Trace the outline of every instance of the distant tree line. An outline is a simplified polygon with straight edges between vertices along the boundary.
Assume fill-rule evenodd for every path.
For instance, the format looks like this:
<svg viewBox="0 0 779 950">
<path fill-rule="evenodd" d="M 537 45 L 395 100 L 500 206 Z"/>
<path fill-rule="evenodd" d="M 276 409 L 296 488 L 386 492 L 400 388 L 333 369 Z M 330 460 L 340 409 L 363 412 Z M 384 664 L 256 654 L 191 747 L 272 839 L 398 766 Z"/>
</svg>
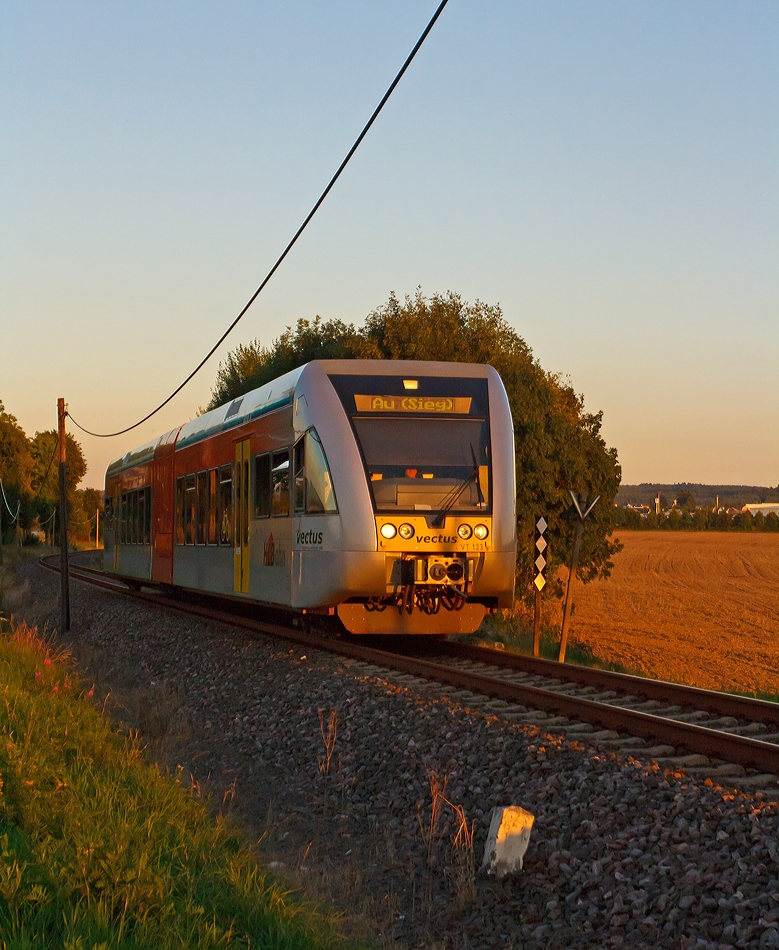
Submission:
<svg viewBox="0 0 779 950">
<path fill-rule="evenodd" d="M 536 515 L 543 514 L 549 523 L 551 591 L 558 594 L 562 590 L 555 576 L 557 567 L 570 561 L 576 519 L 568 489 L 602 497 L 586 524 L 577 574 L 584 582 L 609 575 L 619 543 L 611 539 L 616 513 L 614 502 L 621 475 L 616 449 L 607 447 L 601 434 L 602 413 L 587 413 L 583 400 L 566 379 L 543 370 L 525 341 L 505 321 L 500 306 L 466 302 L 453 292 L 426 297 L 419 291 L 401 301 L 395 294 L 369 314 L 361 327 L 338 320 L 301 319 L 267 347 L 258 340 L 237 346 L 219 368 L 208 409 L 213 409 L 313 359 L 413 359 L 491 364 L 503 378 L 513 415 L 517 460 L 518 562 L 518 596 L 530 595 L 532 588 L 533 530 Z"/>
<path fill-rule="evenodd" d="M 740 512 L 734 515 L 722 510 L 716 512 L 707 508 L 681 509 L 676 508 L 657 514 L 651 510 L 646 516 L 633 509 L 616 506 L 615 528 L 634 530 L 705 531 L 734 531 L 745 532 L 758 531 L 779 532 L 779 516 L 772 512 L 766 515 L 761 512 L 753 515 L 748 512 Z"/>
<path fill-rule="evenodd" d="M 38 432 L 29 439 L 16 418 L 5 410 L 4 404 L 0 400 L 0 477 L 6 501 L 0 495 L 0 519 L 2 523 L 2 540 L 7 543 L 21 536 L 28 539 L 30 530 L 36 525 L 43 525 L 48 538 L 53 523 L 52 516 L 59 503 L 59 487 L 57 433 L 54 429 Z M 102 492 L 95 489 L 77 489 L 87 471 L 87 464 L 80 445 L 69 433 L 66 441 L 67 477 L 66 487 L 71 537 L 75 540 L 86 540 L 91 532 L 93 537 L 96 509 L 102 509 Z M 18 521 L 14 522 L 9 510 L 15 514 L 19 511 Z"/>
</svg>

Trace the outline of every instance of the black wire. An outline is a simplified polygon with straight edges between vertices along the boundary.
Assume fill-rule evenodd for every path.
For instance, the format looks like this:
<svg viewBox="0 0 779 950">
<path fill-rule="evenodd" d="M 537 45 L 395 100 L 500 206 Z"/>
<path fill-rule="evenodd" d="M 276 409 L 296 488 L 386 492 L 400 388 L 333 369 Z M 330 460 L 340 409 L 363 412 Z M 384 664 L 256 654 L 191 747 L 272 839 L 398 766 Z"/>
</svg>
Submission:
<svg viewBox="0 0 779 950">
<path fill-rule="evenodd" d="M 116 432 L 108 433 L 95 433 L 83 427 L 68 413 L 71 420 L 80 430 L 89 435 L 101 438 L 109 438 L 124 434 L 140 426 L 159 411 L 178 394 L 206 363 L 235 327 L 270 280 L 311 220 L 333 187 L 412 61 L 449 0 L 442 0 L 419 39 L 351 148 L 319 198 L 282 253 L 257 289 L 231 324 L 197 366 L 171 394 L 151 412 L 134 424 Z"/>
</svg>

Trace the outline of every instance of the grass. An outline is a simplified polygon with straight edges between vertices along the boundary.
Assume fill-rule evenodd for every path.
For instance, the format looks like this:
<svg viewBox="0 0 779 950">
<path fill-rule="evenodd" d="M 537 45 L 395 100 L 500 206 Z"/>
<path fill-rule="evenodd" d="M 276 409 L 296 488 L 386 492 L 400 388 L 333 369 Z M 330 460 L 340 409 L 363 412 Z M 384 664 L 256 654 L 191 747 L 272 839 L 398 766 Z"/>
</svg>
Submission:
<svg viewBox="0 0 779 950">
<path fill-rule="evenodd" d="M 478 633 L 479 641 L 488 646 L 501 646 L 510 651 L 528 655 L 533 654 L 533 623 L 517 612 L 504 611 L 485 620 Z M 590 667 L 614 672 L 640 674 L 617 663 L 606 661 L 598 657 L 588 645 L 569 639 L 566 651 L 566 662 L 575 665 Z M 558 657 L 560 632 L 558 627 L 544 624 L 541 631 L 539 654 L 541 658 L 556 661 Z M 463 637 L 463 642 L 474 642 L 472 637 Z"/>
<path fill-rule="evenodd" d="M 203 804 L 193 799 L 188 788 L 146 763 L 137 738 L 119 733 L 72 674 L 70 664 L 36 630 L 4 621 L 0 644 L 0 949 L 47 947 L 88 950 L 243 947 L 303 950 L 344 945 L 331 919 L 293 897 L 259 869 L 254 853 L 224 818 L 211 818 Z"/>
</svg>

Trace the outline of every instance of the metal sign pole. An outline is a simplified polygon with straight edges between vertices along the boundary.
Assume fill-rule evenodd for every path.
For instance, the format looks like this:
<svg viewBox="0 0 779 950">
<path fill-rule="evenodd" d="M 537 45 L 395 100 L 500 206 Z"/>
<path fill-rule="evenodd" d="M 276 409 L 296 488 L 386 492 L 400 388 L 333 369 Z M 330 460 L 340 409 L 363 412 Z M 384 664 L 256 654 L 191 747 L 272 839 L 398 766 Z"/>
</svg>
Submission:
<svg viewBox="0 0 779 950">
<path fill-rule="evenodd" d="M 69 578 L 66 476 L 66 442 L 65 419 L 66 414 L 64 398 L 59 398 L 58 403 L 59 475 L 60 517 L 60 562 L 61 584 L 61 632 L 70 632 L 70 623 Z"/>
<path fill-rule="evenodd" d="M 540 651 L 541 621 L 541 592 L 546 583 L 546 571 L 549 555 L 545 534 L 548 524 L 544 516 L 537 516 L 535 524 L 535 538 L 534 551 L 536 555 L 534 563 L 534 584 L 535 590 L 533 655 L 538 658 Z"/>
<path fill-rule="evenodd" d="M 561 634 L 558 662 L 565 662 L 568 628 L 572 603 L 572 591 L 579 555 L 585 518 L 589 515 L 601 496 L 597 495 L 590 505 L 585 508 L 587 504 L 587 494 L 581 494 L 577 497 L 573 492 L 569 490 L 575 506 L 579 519 L 576 529 L 571 565 L 566 592 L 565 606 Z"/>
</svg>

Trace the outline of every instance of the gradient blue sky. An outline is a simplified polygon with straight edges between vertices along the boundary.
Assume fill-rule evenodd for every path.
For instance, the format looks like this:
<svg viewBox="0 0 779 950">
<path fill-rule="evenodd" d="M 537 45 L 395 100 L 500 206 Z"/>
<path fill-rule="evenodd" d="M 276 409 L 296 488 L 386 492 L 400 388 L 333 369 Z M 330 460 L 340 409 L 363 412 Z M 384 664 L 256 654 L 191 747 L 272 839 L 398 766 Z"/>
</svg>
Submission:
<svg viewBox="0 0 779 950">
<path fill-rule="evenodd" d="M 79 435 L 90 469 L 84 484 L 100 486 L 107 461 L 190 418 L 207 402 L 220 356 L 243 340 L 271 341 L 300 316 L 359 322 L 391 293 L 452 291 L 500 305 L 545 368 L 568 376 L 590 410 L 604 410 L 604 436 L 618 450 L 625 480 L 779 484 L 779 4 L 772 2 L 451 2 L 371 133 L 295 250 L 227 342 L 196 379 L 156 418 L 128 436 L 103 441 Z M 45 3 L 3 3 L 0 66 L 0 397 L 29 434 L 56 424 L 56 398 L 64 395 L 76 420 L 104 432 L 136 422 L 180 382 L 249 298 L 330 177 L 428 20 L 435 2 Z"/>
</svg>

